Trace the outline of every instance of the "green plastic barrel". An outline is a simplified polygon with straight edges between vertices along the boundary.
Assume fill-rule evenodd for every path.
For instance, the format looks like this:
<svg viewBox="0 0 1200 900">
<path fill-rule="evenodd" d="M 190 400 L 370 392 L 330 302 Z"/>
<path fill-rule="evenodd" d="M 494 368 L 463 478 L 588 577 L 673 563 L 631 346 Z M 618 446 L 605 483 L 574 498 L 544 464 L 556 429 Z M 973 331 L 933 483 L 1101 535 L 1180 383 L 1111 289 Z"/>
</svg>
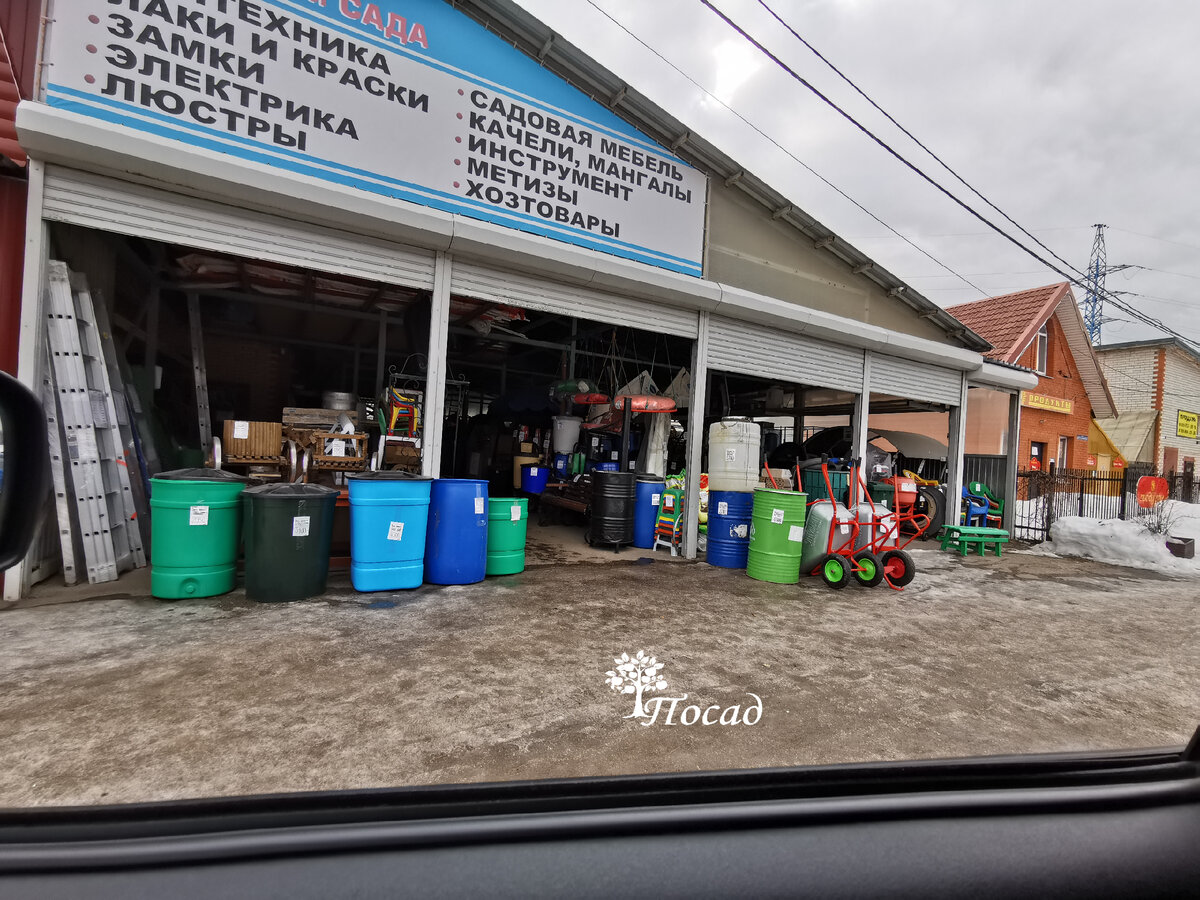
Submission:
<svg viewBox="0 0 1200 900">
<path fill-rule="evenodd" d="M 193 468 L 159 474 L 151 479 L 151 594 L 161 599 L 214 596 L 231 591 L 235 585 L 241 521 L 241 494 L 247 483 L 245 478 L 220 470 Z"/>
<path fill-rule="evenodd" d="M 245 546 L 245 587 L 248 598 L 262 602 L 281 602 L 299 600 L 321 595 L 326 589 L 334 515 L 338 494 L 337 489 L 315 484 L 273 484 L 248 489 L 243 494 Z"/>
<path fill-rule="evenodd" d="M 489 498 L 486 564 L 485 575 L 504 575 L 520 573 L 525 569 L 525 553 L 528 519 L 527 498 Z"/>
<path fill-rule="evenodd" d="M 799 580 L 807 498 L 805 493 L 768 489 L 755 489 L 754 495 L 747 566 L 747 574 L 757 580 L 781 584 L 796 584 Z"/>
</svg>

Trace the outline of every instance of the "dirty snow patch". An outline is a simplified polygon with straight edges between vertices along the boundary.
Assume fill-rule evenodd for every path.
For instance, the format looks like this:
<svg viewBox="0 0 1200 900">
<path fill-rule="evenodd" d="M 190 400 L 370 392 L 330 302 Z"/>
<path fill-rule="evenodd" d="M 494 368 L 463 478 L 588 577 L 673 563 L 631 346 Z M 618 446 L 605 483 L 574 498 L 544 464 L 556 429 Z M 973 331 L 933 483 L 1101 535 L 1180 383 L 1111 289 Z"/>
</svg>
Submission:
<svg viewBox="0 0 1200 900">
<path fill-rule="evenodd" d="M 1189 560 L 1174 557 L 1166 547 L 1166 536 L 1153 534 L 1136 520 L 1108 520 L 1073 517 L 1064 517 L 1055 521 L 1051 528 L 1051 539 L 1028 551 L 1035 555 L 1083 557 L 1110 564 L 1159 571 L 1180 576 L 1200 575 L 1200 557 Z M 1200 505 L 1168 501 L 1173 522 L 1170 534 L 1177 537 L 1193 537 L 1200 543 Z"/>
</svg>

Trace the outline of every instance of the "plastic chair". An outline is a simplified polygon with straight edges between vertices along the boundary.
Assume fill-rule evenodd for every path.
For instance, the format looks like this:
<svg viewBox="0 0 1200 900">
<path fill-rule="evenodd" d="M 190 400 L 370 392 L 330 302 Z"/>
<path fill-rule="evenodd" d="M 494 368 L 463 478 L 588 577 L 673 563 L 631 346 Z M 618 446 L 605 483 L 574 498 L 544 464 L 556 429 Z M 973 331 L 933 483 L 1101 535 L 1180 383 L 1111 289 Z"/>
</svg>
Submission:
<svg viewBox="0 0 1200 900">
<path fill-rule="evenodd" d="M 651 551 L 656 551 L 661 544 L 669 549 L 672 556 L 678 556 L 678 549 L 681 544 L 684 519 L 684 510 L 683 491 L 676 489 L 669 489 L 662 492 L 655 528 L 655 539 Z"/>
<path fill-rule="evenodd" d="M 962 500 L 966 502 L 966 509 L 960 512 L 960 523 L 969 526 L 985 527 L 988 510 L 988 500 L 973 494 L 965 484 L 961 492 Z"/>
<path fill-rule="evenodd" d="M 986 514 L 986 519 L 997 526 L 1001 523 L 1004 511 L 1004 500 L 997 499 L 985 483 L 977 481 L 972 481 L 968 485 L 970 491 L 974 496 L 986 500 L 988 504 L 988 510 Z"/>
</svg>

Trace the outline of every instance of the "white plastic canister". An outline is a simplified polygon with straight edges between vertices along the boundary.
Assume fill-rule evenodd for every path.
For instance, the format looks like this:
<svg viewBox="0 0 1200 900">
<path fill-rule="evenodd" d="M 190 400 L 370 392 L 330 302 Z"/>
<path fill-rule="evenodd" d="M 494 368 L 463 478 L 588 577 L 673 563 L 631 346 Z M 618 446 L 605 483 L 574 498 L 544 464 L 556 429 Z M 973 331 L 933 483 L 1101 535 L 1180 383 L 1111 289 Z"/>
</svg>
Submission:
<svg viewBox="0 0 1200 900">
<path fill-rule="evenodd" d="M 553 437 L 552 441 L 554 453 L 570 454 L 578 441 L 582 421 L 581 417 L 569 416 L 556 416 L 553 420 Z"/>
<path fill-rule="evenodd" d="M 746 418 L 726 418 L 710 425 L 709 436 L 708 471 L 710 491 L 752 491 L 758 486 L 760 468 L 762 461 L 759 457 L 761 430 L 760 425 Z"/>
</svg>

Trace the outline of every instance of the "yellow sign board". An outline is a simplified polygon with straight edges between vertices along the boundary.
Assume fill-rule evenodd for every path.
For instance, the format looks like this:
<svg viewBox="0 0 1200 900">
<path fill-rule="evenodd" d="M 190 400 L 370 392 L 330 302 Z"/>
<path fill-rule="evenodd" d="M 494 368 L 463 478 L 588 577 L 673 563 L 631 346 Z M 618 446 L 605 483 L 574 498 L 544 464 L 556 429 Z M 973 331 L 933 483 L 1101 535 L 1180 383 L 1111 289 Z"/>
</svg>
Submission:
<svg viewBox="0 0 1200 900">
<path fill-rule="evenodd" d="M 1059 413 L 1071 414 L 1073 410 L 1073 401 L 1065 398 L 1052 397 L 1026 391 L 1021 391 L 1021 404 L 1026 407 Z"/>
<path fill-rule="evenodd" d="M 1177 436 L 1187 438 L 1196 439 L 1200 430 L 1200 415 L 1194 412 L 1179 410 L 1177 414 L 1177 427 L 1176 432 Z"/>
</svg>

